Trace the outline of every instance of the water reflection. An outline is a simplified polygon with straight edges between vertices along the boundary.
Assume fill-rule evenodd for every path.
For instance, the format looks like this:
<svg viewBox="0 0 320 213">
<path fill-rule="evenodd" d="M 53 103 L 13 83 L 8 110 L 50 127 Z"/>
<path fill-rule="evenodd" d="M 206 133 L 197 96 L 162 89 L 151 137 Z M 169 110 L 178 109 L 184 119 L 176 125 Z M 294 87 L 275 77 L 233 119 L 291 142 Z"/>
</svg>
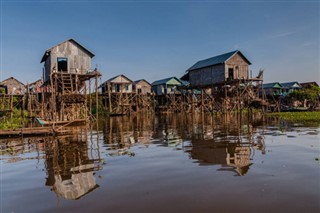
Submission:
<svg viewBox="0 0 320 213">
<path fill-rule="evenodd" d="M 143 144 L 147 147 L 151 144 L 157 144 L 158 146 L 171 147 L 178 149 L 182 149 L 192 159 L 201 166 L 206 165 L 222 165 L 218 171 L 231 171 L 238 175 L 245 175 L 252 164 L 252 159 L 256 149 L 265 155 L 264 133 L 257 129 L 261 123 L 261 116 L 254 116 L 242 117 L 235 115 L 216 116 L 200 114 L 201 115 L 179 114 L 170 114 L 155 117 L 151 115 L 139 115 L 132 117 L 112 117 L 104 123 L 103 129 L 105 146 L 109 152 L 109 156 L 117 156 L 122 155 L 135 156 L 135 154 L 131 149 L 136 143 Z"/>
<path fill-rule="evenodd" d="M 124 155 L 133 156 L 136 154 L 128 149 L 132 146 L 138 142 L 148 147 L 152 138 L 154 127 L 154 115 L 150 114 L 144 114 L 142 115 L 138 114 L 137 116 L 131 117 L 123 116 L 125 117 L 110 117 L 110 119 L 104 120 L 103 125 L 104 146 L 110 151 L 108 155 L 115 156 Z"/>
<path fill-rule="evenodd" d="M 34 138 L 9 138 L 5 139 L 1 139 L 0 142 L 0 151 L 1 159 L 6 161 L 6 163 L 15 163 L 24 160 L 28 160 L 35 159 L 39 160 L 43 158 L 44 143 L 44 139 Z M 29 154 L 32 153 L 31 155 Z"/>
<path fill-rule="evenodd" d="M 101 169 L 99 154 L 95 156 L 89 153 L 88 145 L 87 137 L 79 137 L 79 135 L 72 135 L 74 136 L 69 136 L 54 138 L 50 138 L 46 141 L 45 156 L 45 163 L 47 172 L 46 185 L 51 187 L 51 190 L 55 192 L 60 197 L 71 200 L 78 199 L 99 187 L 94 176 L 94 172 Z"/>
</svg>

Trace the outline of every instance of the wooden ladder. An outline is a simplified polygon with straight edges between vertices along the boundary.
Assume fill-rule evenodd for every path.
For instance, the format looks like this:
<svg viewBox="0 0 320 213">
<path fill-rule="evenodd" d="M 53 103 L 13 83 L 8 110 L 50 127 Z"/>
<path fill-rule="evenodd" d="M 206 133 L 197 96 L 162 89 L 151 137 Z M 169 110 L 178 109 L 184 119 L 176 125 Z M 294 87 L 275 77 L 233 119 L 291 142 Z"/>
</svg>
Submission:
<svg viewBox="0 0 320 213">
<path fill-rule="evenodd" d="M 62 83 L 62 87 L 63 93 L 73 93 L 73 80 L 71 75 L 69 74 L 63 74 L 61 75 L 62 79 L 61 77 Z"/>
</svg>

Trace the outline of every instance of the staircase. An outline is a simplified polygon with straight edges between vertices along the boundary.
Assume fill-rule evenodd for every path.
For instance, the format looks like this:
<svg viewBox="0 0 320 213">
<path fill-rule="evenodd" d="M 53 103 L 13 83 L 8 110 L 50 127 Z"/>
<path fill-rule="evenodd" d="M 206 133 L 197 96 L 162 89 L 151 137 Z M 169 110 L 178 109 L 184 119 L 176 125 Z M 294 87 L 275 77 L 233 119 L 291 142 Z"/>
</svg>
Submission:
<svg viewBox="0 0 320 213">
<path fill-rule="evenodd" d="M 65 94 L 69 94 L 74 92 L 74 85 L 73 87 L 74 83 L 72 77 L 72 75 L 68 74 L 63 74 L 65 73 L 61 74 L 61 79 L 62 89 L 62 93 Z"/>
</svg>

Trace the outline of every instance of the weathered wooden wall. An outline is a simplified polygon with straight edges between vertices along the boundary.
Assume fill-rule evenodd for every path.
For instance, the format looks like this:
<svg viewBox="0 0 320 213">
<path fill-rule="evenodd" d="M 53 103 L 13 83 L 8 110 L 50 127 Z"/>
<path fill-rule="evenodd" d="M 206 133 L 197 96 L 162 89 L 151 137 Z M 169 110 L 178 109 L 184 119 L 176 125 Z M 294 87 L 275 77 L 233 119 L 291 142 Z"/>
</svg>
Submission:
<svg viewBox="0 0 320 213">
<path fill-rule="evenodd" d="M 68 41 L 62 43 L 56 46 L 51 49 L 49 57 L 46 59 L 44 67 L 45 67 L 45 81 L 47 81 L 48 80 L 50 75 L 50 71 L 56 69 L 54 70 L 58 71 L 57 62 L 57 58 L 61 57 L 66 58 L 67 58 L 68 62 L 68 68 L 67 72 L 70 73 L 74 73 L 85 74 L 90 70 L 91 66 L 91 58 L 85 50 L 74 42 L 68 40 Z"/>
<path fill-rule="evenodd" d="M 210 84 L 221 82 L 225 80 L 225 68 L 224 64 L 219 64 L 213 66 L 202 68 L 195 70 L 190 71 L 189 75 L 190 83 L 191 85 L 195 86 L 199 86 L 212 85 Z"/>
<path fill-rule="evenodd" d="M 8 94 L 15 95 L 21 95 L 25 93 L 26 91 L 26 86 L 14 78 L 12 77 L 9 78 L 1 82 L 0 83 L 2 85 L 7 87 L 7 90 Z"/>
<path fill-rule="evenodd" d="M 224 81 L 231 77 L 231 79 L 248 79 L 248 62 L 241 57 L 239 53 L 234 55 L 230 58 L 224 63 L 222 64 L 218 64 L 194 70 L 189 71 L 189 81 L 191 85 L 196 86 L 207 86 L 211 85 L 215 83 L 219 83 Z M 233 77 L 229 76 L 229 68 L 233 68 Z"/>
<path fill-rule="evenodd" d="M 149 84 L 145 81 L 141 81 L 139 82 L 135 85 L 136 89 L 137 94 L 138 93 L 145 94 L 151 93 L 151 85 Z"/>
<path fill-rule="evenodd" d="M 225 77 L 226 79 L 231 76 L 228 76 L 228 69 L 233 67 L 234 73 L 233 79 L 248 79 L 248 63 L 238 54 L 236 54 L 233 56 L 225 62 Z"/>
</svg>

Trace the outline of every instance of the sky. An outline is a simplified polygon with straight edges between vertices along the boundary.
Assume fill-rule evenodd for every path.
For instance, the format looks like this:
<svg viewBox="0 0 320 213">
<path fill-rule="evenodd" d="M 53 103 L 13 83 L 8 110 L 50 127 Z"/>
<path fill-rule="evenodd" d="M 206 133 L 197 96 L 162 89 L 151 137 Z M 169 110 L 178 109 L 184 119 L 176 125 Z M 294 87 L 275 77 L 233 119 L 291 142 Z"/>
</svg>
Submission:
<svg viewBox="0 0 320 213">
<path fill-rule="evenodd" d="M 185 1 L 135 0 L 120 1 L 94 0 L 90 1 L 80 0 L 41 0 L 19 0 L 0 0 L 0 81 L 13 76 L 23 83 L 29 83 L 41 79 L 43 64 L 39 63 L 46 50 L 70 38 L 74 39 L 96 55 L 92 60 L 92 68 L 98 67 L 102 74 L 101 82 L 120 74 L 124 74 L 132 80 L 145 79 L 151 83 L 156 80 L 174 76 L 181 77 L 187 69 L 198 61 L 235 50 L 240 50 L 251 63 L 248 70 L 252 70 L 253 76 L 257 75 L 260 69 L 264 69 L 264 82 L 285 82 L 294 81 L 303 82 L 316 81 L 320 84 L 320 14 L 320 1 L 292 1 L 288 0 L 274 1 L 240 1 Z"/>
</svg>

